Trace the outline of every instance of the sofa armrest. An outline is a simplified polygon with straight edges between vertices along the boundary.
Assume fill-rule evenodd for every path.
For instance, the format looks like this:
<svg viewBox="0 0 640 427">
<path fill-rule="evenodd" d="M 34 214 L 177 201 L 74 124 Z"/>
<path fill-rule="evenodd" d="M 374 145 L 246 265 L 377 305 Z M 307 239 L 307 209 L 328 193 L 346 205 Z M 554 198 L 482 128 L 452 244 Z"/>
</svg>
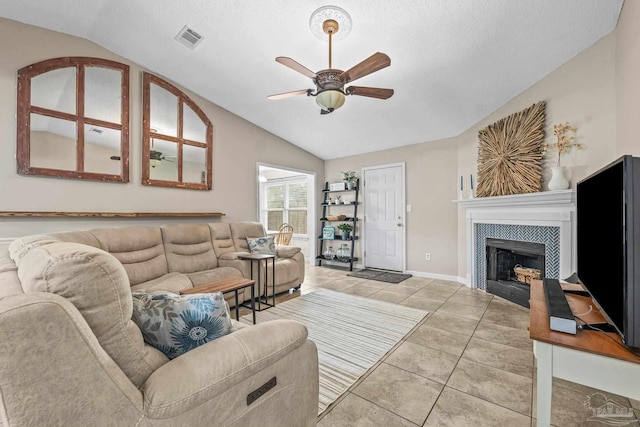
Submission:
<svg viewBox="0 0 640 427">
<path fill-rule="evenodd" d="M 301 252 L 301 248 L 293 246 L 278 246 L 280 247 L 276 247 L 276 253 L 277 257 L 284 258 L 291 258 L 296 255 L 296 254 Z"/>
<path fill-rule="evenodd" d="M 242 329 L 199 347 L 174 359 L 157 369 L 147 380 L 142 388 L 146 415 L 153 419 L 163 419 L 176 417 L 204 404 L 238 383 L 275 363 L 307 341 L 307 330 L 305 326 L 297 322 L 289 320 L 276 320 Z"/>
<path fill-rule="evenodd" d="M 115 425 L 133 425 L 141 420 L 143 413 L 143 397 L 140 392 L 102 348 L 92 331 L 78 310 L 68 301 L 59 295 L 35 292 L 0 298 L 0 389 L 2 393 L 2 406 L 0 420 L 4 419 L 6 425 L 104 425 L 106 420 Z"/>
</svg>

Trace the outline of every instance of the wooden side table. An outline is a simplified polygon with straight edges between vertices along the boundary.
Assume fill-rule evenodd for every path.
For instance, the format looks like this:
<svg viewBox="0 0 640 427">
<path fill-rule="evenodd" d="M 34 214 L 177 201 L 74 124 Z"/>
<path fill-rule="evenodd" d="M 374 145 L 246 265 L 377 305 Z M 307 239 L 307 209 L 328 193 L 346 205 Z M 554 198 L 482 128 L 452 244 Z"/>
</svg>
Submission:
<svg viewBox="0 0 640 427">
<path fill-rule="evenodd" d="M 636 379 L 640 377 L 640 357 L 635 355 L 620 344 L 620 337 L 616 334 L 585 330 L 578 330 L 576 336 L 551 330 L 549 326 L 549 320 L 542 280 L 533 280 L 531 284 L 529 337 L 534 341 L 534 351 L 537 361 L 537 426 L 550 426 L 552 395 L 552 378 L 556 377 L 638 400 L 640 396 L 640 389 Z M 604 318 L 589 297 L 567 294 L 567 299 L 574 313 L 588 313 L 580 317 L 586 322 L 591 323 L 603 322 Z M 576 285 L 562 285 L 566 289 L 583 289 Z"/>
<path fill-rule="evenodd" d="M 253 324 L 256 324 L 255 294 L 254 287 L 255 281 L 250 279 L 234 277 L 222 280 L 208 284 L 181 291 L 181 294 L 190 294 L 213 293 L 218 292 L 227 293 L 233 291 L 235 294 L 235 312 L 236 320 L 239 321 L 239 306 L 241 305 L 238 301 L 238 290 L 250 287 L 251 291 L 251 304 L 249 308 L 243 303 L 242 305 L 252 310 Z"/>
<path fill-rule="evenodd" d="M 265 304 L 268 308 L 275 307 L 275 261 L 276 255 L 270 254 L 248 254 L 239 254 L 237 258 L 245 260 L 250 260 L 251 270 L 251 277 L 253 277 L 253 266 L 255 261 L 257 265 L 257 275 L 256 275 L 258 291 L 260 294 L 261 276 L 260 272 L 263 259 L 264 261 L 264 295 L 258 295 L 258 311 L 263 311 L 261 304 Z M 268 283 L 268 262 L 270 258 L 272 261 L 272 303 L 268 304 L 268 295 L 267 291 Z M 264 302 L 262 302 L 262 298 L 264 298 Z"/>
</svg>

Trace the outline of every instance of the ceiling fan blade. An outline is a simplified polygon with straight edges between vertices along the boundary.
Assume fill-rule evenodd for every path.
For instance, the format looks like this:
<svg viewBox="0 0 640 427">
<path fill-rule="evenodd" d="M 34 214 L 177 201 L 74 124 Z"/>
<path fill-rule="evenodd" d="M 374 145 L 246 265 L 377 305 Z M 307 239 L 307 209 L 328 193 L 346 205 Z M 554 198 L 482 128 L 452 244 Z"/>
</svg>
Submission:
<svg viewBox="0 0 640 427">
<path fill-rule="evenodd" d="M 287 98 L 294 96 L 305 94 L 308 94 L 313 90 L 307 89 L 303 90 L 300 90 L 287 92 L 268 96 L 267 99 L 272 100 L 277 100 Z"/>
<path fill-rule="evenodd" d="M 384 53 L 377 52 L 371 56 L 340 75 L 341 79 L 345 84 L 387 67 L 391 64 L 390 58 Z"/>
<path fill-rule="evenodd" d="M 355 95 L 375 98 L 380 99 L 387 99 L 394 95 L 394 89 L 378 88 L 367 87 L 355 86 L 350 86 L 345 90 L 347 94 L 351 95 Z"/>
<path fill-rule="evenodd" d="M 287 57 L 276 57 L 276 61 L 302 74 L 312 79 L 316 79 L 316 73 L 315 73 L 292 59 Z"/>
</svg>

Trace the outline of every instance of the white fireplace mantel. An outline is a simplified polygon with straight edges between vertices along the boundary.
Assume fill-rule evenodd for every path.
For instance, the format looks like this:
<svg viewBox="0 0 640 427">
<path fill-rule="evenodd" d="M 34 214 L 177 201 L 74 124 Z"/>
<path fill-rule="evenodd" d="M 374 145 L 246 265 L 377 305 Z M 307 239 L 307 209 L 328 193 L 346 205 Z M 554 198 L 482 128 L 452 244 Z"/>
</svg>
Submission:
<svg viewBox="0 0 640 427">
<path fill-rule="evenodd" d="M 467 285 L 473 288 L 477 287 L 475 251 L 476 241 L 476 224 L 503 224 L 560 227 L 560 277 L 566 277 L 575 271 L 575 225 L 576 193 L 574 189 L 493 197 L 462 199 L 453 202 L 466 211 L 466 244 L 467 266 L 466 279 Z"/>
<path fill-rule="evenodd" d="M 575 206 L 576 194 L 575 190 L 570 189 L 568 190 L 562 190 L 520 194 L 503 196 L 474 198 L 456 200 L 452 201 L 465 209 L 482 208 L 506 207 L 525 206 L 533 206 L 537 207 L 544 206 Z"/>
</svg>

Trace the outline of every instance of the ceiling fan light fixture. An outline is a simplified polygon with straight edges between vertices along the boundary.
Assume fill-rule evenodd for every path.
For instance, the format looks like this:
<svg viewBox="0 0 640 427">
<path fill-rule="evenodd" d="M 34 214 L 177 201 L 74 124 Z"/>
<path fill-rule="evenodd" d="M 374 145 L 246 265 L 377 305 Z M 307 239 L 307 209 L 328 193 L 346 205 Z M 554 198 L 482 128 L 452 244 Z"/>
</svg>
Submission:
<svg viewBox="0 0 640 427">
<path fill-rule="evenodd" d="M 151 158 L 150 161 L 150 165 L 153 169 L 154 168 L 160 165 L 161 161 L 160 159 L 155 159 Z"/>
<path fill-rule="evenodd" d="M 316 101 L 319 106 L 325 110 L 330 111 L 334 111 L 340 108 L 345 102 L 345 96 L 343 92 L 339 90 L 326 90 L 319 93 L 316 97 Z"/>
</svg>

